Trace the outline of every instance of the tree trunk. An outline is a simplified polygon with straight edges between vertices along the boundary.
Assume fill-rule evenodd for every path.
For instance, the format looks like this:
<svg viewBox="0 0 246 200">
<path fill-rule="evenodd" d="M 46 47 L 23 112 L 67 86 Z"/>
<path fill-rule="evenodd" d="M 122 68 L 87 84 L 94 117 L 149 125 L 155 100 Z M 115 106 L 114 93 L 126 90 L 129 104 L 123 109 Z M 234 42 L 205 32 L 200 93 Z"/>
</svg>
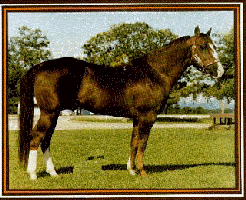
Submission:
<svg viewBox="0 0 246 200">
<path fill-rule="evenodd" d="M 223 100 L 220 100 L 220 101 L 221 114 L 224 114 L 225 109 L 224 106 Z"/>
</svg>

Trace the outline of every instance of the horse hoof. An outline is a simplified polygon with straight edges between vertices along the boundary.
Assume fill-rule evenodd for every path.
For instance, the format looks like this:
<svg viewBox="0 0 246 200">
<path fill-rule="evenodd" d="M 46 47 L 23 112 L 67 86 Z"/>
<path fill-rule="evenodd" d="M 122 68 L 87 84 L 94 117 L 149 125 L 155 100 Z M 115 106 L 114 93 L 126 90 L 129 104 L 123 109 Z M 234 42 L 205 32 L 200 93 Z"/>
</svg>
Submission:
<svg viewBox="0 0 246 200">
<path fill-rule="evenodd" d="M 140 173 L 141 177 L 147 177 L 147 174 L 145 170 L 141 170 Z"/>
<path fill-rule="evenodd" d="M 37 180 L 37 176 L 36 173 L 29 173 L 30 179 L 31 180 Z"/>
<path fill-rule="evenodd" d="M 48 175 L 49 173 L 51 177 L 57 177 L 58 175 L 56 171 L 55 170 L 54 170 L 47 171 Z"/>
<path fill-rule="evenodd" d="M 129 173 L 132 175 L 136 175 L 136 174 L 135 170 L 129 169 Z"/>
</svg>

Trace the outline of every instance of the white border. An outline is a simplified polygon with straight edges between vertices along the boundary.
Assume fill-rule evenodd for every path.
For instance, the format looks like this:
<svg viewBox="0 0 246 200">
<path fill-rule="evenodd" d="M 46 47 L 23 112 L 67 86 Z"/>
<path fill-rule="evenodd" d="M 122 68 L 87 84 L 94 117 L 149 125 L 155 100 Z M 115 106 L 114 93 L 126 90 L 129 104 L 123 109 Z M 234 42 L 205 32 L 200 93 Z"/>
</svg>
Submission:
<svg viewBox="0 0 246 200">
<path fill-rule="evenodd" d="M 244 88 L 243 79 L 244 81 L 243 72 L 244 65 L 243 60 L 243 24 L 243 3 L 240 3 L 240 23 L 239 21 L 240 27 L 239 33 L 240 39 L 240 55 L 241 59 L 240 61 L 241 79 L 241 94 L 240 98 L 241 104 L 241 180 L 242 194 L 244 197 L 244 186 L 245 188 L 244 181 L 244 128 L 244 120 L 243 120 L 244 115 L 243 110 L 244 106 L 243 97 L 243 86 Z"/>
</svg>

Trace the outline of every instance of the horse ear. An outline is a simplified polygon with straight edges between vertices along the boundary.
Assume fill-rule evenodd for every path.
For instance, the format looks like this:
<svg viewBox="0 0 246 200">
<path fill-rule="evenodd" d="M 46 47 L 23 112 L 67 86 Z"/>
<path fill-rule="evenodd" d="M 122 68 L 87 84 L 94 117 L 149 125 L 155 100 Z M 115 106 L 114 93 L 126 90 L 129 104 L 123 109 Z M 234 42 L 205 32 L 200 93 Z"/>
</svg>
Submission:
<svg viewBox="0 0 246 200">
<path fill-rule="evenodd" d="M 194 31 L 195 36 L 200 36 L 200 30 L 199 26 L 197 26 Z"/>
<path fill-rule="evenodd" d="M 211 29 L 207 32 L 207 36 L 211 36 L 210 35 L 212 28 L 209 28 Z"/>
</svg>

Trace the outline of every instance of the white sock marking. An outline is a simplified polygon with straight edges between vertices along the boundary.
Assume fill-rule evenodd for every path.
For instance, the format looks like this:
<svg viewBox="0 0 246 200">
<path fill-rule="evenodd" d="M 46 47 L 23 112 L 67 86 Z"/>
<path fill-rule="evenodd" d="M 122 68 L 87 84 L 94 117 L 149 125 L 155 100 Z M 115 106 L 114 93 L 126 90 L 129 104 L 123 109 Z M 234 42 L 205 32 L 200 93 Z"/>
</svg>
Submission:
<svg viewBox="0 0 246 200">
<path fill-rule="evenodd" d="M 129 156 L 129 159 L 127 163 L 127 168 L 128 170 L 132 169 L 130 163 L 131 156 L 130 158 Z"/>
<path fill-rule="evenodd" d="M 129 173 L 132 175 L 136 175 L 136 172 L 132 169 L 130 159 L 131 161 L 131 157 L 129 157 L 129 159 L 127 163 L 127 170 L 129 170 Z"/>
<path fill-rule="evenodd" d="M 48 148 L 44 153 L 44 161 L 46 165 L 46 172 L 48 173 L 52 176 L 57 176 L 57 174 L 54 168 L 54 163 L 53 165 L 52 159 L 50 155 L 50 149 Z"/>
<path fill-rule="evenodd" d="M 32 180 L 36 180 L 37 178 L 36 170 L 37 168 L 37 150 L 30 150 L 29 154 L 29 158 L 28 163 L 27 172 L 29 173 L 31 181 Z"/>
</svg>

